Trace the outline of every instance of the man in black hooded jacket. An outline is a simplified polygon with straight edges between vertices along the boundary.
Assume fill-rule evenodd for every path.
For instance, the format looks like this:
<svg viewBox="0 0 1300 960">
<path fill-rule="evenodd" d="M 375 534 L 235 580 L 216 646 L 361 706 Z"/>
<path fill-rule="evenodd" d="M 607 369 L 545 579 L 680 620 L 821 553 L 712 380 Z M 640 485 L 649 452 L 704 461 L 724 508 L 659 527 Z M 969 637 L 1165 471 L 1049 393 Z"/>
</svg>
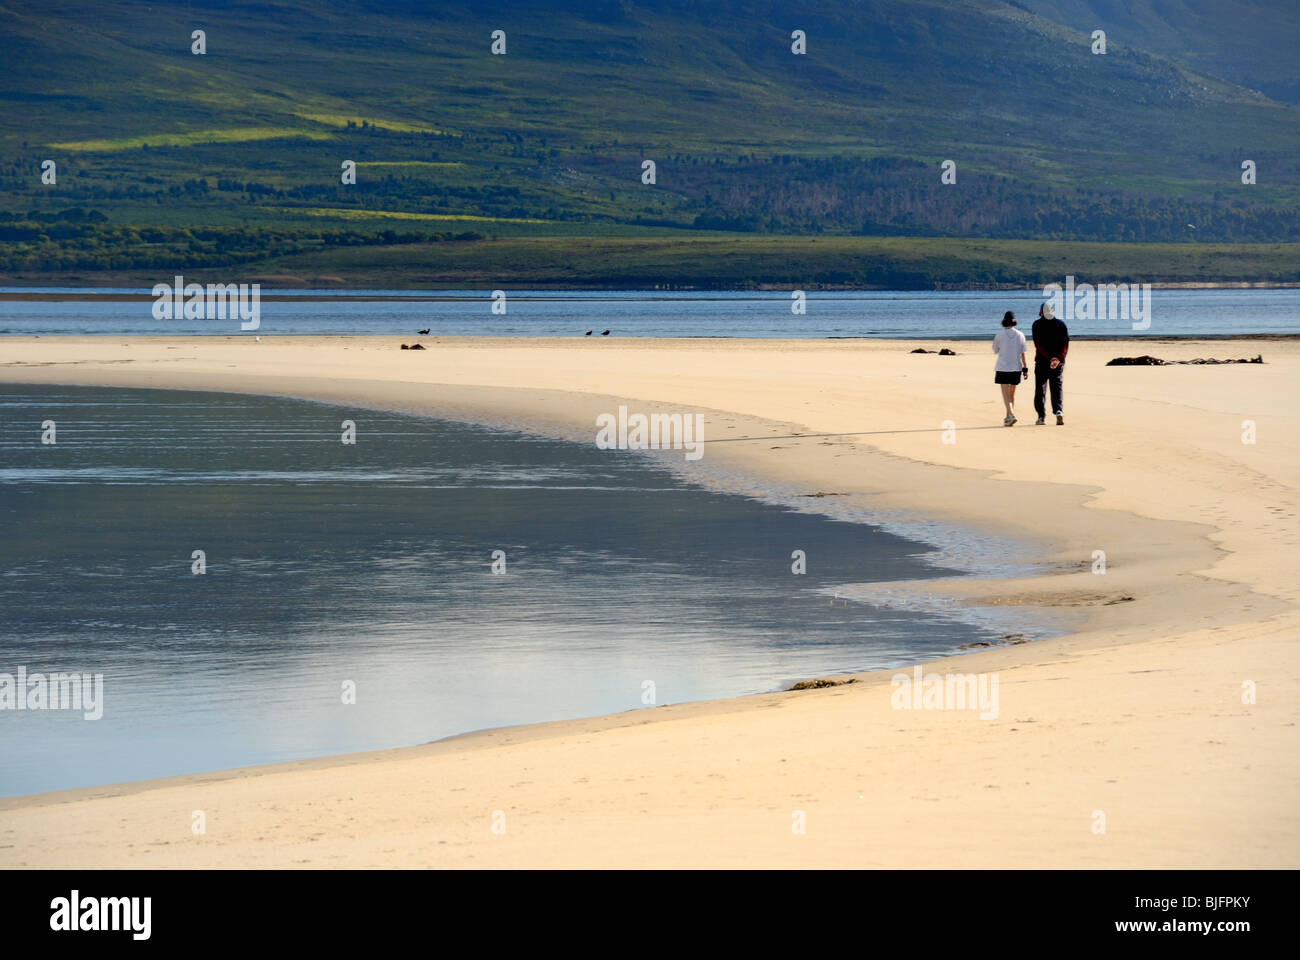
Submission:
<svg viewBox="0 0 1300 960">
<path fill-rule="evenodd" d="M 1041 306 L 1039 317 L 1032 325 L 1032 337 L 1036 348 L 1034 405 L 1038 418 L 1035 424 L 1043 425 L 1046 419 L 1045 398 L 1045 388 L 1050 387 L 1052 406 L 1058 425 L 1063 425 L 1063 376 L 1065 359 L 1069 344 L 1068 328 L 1064 322 L 1054 316 L 1052 303 L 1045 303 Z"/>
</svg>

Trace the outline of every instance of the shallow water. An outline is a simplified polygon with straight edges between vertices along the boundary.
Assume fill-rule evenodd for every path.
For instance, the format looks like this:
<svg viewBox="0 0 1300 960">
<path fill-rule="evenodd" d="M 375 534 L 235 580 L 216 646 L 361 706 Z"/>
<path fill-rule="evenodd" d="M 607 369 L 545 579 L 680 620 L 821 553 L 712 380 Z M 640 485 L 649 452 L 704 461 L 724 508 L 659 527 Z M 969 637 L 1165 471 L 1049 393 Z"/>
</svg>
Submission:
<svg viewBox="0 0 1300 960">
<path fill-rule="evenodd" d="M 491 312 L 491 291 L 276 291 L 266 288 L 261 294 L 294 293 L 313 296 L 314 301 L 262 301 L 258 335 L 413 335 L 420 329 L 430 329 L 430 336 L 580 336 L 609 329 L 612 336 L 663 337 L 865 337 L 991 339 L 1005 310 L 1013 310 L 1026 328 L 1043 300 L 1038 291 L 941 291 L 809 292 L 805 315 L 792 314 L 790 292 L 546 291 L 509 291 L 504 315 Z M 1072 335 L 1117 337 L 1212 336 L 1273 333 L 1300 334 L 1300 289 L 1152 290 L 1148 330 L 1134 331 L 1132 319 L 1119 318 L 1068 319 Z M 238 320 L 155 320 L 152 299 L 131 302 L 0 301 L 0 335 L 242 335 Z M 129 292 L 99 288 L 6 288 L 2 292 Z M 409 302 L 375 301 L 375 295 L 452 298 L 439 301 Z M 149 289 L 133 291 L 147 297 Z"/>
<path fill-rule="evenodd" d="M 635 454 L 443 421 L 279 399 L 193 392 L 7 385 L 0 388 L 0 673 L 64 671 L 104 675 L 104 714 L 96 721 L 67 710 L 0 710 L 0 794 L 16 794 L 417 743 L 485 727 L 603 714 L 666 703 L 767 691 L 808 676 L 899 665 L 1007 633 L 1004 625 L 827 600 L 836 584 L 946 576 L 933 548 L 882 529 L 701 488 L 684 473 Z M 356 421 L 356 445 L 340 443 L 342 420 Z M 795 549 L 807 554 L 807 574 L 790 572 Z M 45 420 L 56 422 L 56 444 L 40 443 Z M 206 573 L 191 572 L 195 550 L 205 551 Z M 504 551 L 505 573 L 491 570 L 496 550 Z M 343 703 L 345 684 L 355 684 L 355 704 Z"/>
</svg>

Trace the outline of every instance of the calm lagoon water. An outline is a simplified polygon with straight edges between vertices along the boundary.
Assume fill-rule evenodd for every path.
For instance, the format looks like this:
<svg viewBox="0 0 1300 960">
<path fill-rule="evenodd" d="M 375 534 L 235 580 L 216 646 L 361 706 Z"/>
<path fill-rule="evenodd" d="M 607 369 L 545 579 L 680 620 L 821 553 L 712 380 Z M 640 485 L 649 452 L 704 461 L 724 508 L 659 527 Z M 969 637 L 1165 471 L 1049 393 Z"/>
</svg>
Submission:
<svg viewBox="0 0 1300 960">
<path fill-rule="evenodd" d="M 878 337 L 958 339 L 992 337 L 1005 310 L 1014 310 L 1023 321 L 1036 316 L 1041 298 L 1036 291 L 956 291 L 810 292 L 805 315 L 792 315 L 790 292 L 509 291 L 505 315 L 491 313 L 491 291 L 335 291 L 265 290 L 261 294 L 311 295 L 312 300 L 262 302 L 260 335 L 411 335 L 427 327 L 433 336 L 578 336 L 610 328 L 612 336 L 667 337 Z M 1118 319 L 1070 320 L 1073 336 L 1135 337 L 1300 334 L 1300 289 L 1152 290 L 1150 329 L 1134 332 L 1131 321 Z M 242 335 L 237 321 L 154 320 L 151 299 L 132 302 L 0 301 L 0 335 Z M 148 297 L 150 290 L 5 287 L 0 292 L 132 292 Z M 426 298 L 416 303 L 381 299 L 399 296 Z"/>
<path fill-rule="evenodd" d="M 940 655 L 1006 631 L 927 614 L 827 599 L 836 584 L 942 576 L 932 548 L 874 527 L 707 489 L 641 455 L 455 423 L 280 399 L 191 392 L 0 385 L 0 671 L 103 673 L 105 715 L 95 722 L 69 711 L 0 711 L 0 793 L 9 795 L 409 744 L 488 727 L 640 709 L 646 679 L 660 704 L 765 691 L 807 676 L 899 664 Z M 791 551 L 808 553 L 807 575 L 791 574 Z M 343 419 L 356 421 L 356 445 L 340 443 Z M 57 444 L 40 443 L 44 420 L 56 421 Z M 206 553 L 206 574 L 191 573 L 194 550 Z M 356 684 L 356 704 L 341 703 L 346 681 Z M 505 574 L 491 572 L 495 550 L 505 553 Z"/>
</svg>

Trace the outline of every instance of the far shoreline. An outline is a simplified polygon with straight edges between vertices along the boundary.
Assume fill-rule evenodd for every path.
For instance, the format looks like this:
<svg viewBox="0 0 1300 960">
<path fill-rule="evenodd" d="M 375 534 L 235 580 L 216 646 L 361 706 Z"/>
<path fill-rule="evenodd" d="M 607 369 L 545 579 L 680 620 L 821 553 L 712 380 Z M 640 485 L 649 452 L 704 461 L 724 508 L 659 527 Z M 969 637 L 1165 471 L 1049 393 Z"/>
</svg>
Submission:
<svg viewBox="0 0 1300 960">
<path fill-rule="evenodd" d="M 256 275 L 227 277 L 219 282 L 258 284 L 268 287 L 261 299 L 270 302 L 332 302 L 339 297 L 321 296 L 319 291 L 334 291 L 358 302 L 454 302 L 483 300 L 482 296 L 439 296 L 435 294 L 478 289 L 469 282 L 382 286 L 369 283 L 330 283 L 294 277 L 270 277 Z M 16 280 L 0 278 L 0 287 L 32 288 L 32 292 L 0 290 L 0 302 L 151 302 L 155 298 L 149 293 L 88 292 L 113 288 L 140 290 L 153 284 L 124 280 L 87 281 L 62 283 L 51 280 Z M 747 287 L 686 285 L 568 285 L 545 282 L 530 283 L 517 280 L 493 285 L 494 289 L 548 293 L 597 293 L 700 294 L 696 297 L 660 296 L 665 301 L 689 299 L 707 300 L 728 298 L 709 294 L 789 293 L 792 285 L 765 283 Z M 861 293 L 957 293 L 1020 294 L 1042 290 L 1041 285 L 1029 284 L 1010 286 L 921 286 L 913 287 L 807 284 L 802 288 L 810 292 Z M 1144 284 L 1155 290 L 1283 290 L 1300 288 L 1300 281 L 1225 281 L 1191 281 L 1155 282 Z M 215 282 L 201 270 L 194 282 Z M 279 292 L 287 290 L 313 291 L 299 295 Z M 410 291 L 430 291 L 428 296 L 408 295 Z M 58 292 L 40 291 L 49 287 L 63 288 Z M 156 281 L 171 283 L 175 276 Z M 392 295 L 378 291 L 392 290 Z"/>
</svg>

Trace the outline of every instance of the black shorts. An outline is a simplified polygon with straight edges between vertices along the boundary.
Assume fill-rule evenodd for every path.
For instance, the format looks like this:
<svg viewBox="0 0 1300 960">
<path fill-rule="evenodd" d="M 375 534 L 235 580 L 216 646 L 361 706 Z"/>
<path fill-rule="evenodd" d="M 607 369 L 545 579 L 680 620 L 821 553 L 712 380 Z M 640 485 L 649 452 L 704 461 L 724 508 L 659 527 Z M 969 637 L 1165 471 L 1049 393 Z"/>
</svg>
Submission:
<svg viewBox="0 0 1300 960">
<path fill-rule="evenodd" d="M 1022 380 L 1022 372 L 1018 370 L 1013 372 L 995 371 L 995 383 L 1014 385 L 1019 384 Z"/>
</svg>

